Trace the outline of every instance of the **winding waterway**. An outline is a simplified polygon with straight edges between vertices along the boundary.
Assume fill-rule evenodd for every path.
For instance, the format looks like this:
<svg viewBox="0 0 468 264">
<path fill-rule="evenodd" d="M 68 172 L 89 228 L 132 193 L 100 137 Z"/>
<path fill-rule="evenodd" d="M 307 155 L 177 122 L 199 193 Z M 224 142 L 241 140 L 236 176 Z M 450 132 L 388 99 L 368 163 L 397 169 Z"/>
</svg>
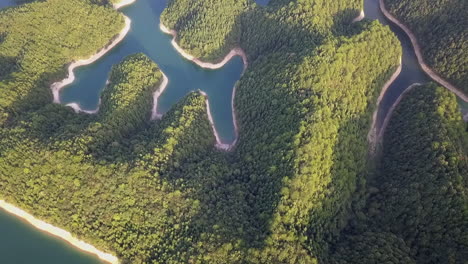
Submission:
<svg viewBox="0 0 468 264">
<path fill-rule="evenodd" d="M 224 143 L 232 143 L 235 139 L 235 134 L 233 121 L 231 100 L 233 87 L 241 75 L 243 70 L 242 60 L 239 56 L 234 58 L 222 68 L 218 70 L 205 70 L 182 58 L 175 50 L 171 43 L 171 36 L 162 33 L 159 29 L 159 17 L 166 5 L 166 0 L 138 0 L 133 4 L 120 10 L 133 21 L 130 32 L 120 44 L 95 63 L 75 70 L 76 78 L 75 82 L 63 89 L 60 95 L 61 102 L 65 104 L 75 102 L 79 104 L 82 109 L 93 110 L 98 107 L 100 94 L 104 88 L 112 65 L 119 63 L 125 56 L 139 52 L 143 52 L 156 62 L 169 79 L 169 84 L 165 91 L 158 100 L 158 112 L 165 113 L 175 103 L 189 92 L 200 89 L 208 95 L 211 111 L 216 129 Z M 74 249 L 55 238 L 40 232 L 0 210 L 0 263 L 13 263 L 17 264 L 42 263 L 52 264 L 65 263 L 71 264 L 100 263 L 97 259 Z M 404 32 L 394 25 L 389 25 L 400 41 L 403 49 L 402 70 L 394 82 L 389 86 L 382 99 L 377 114 L 376 128 L 378 134 L 389 110 L 402 92 L 413 83 L 423 83 L 429 80 L 418 64 L 411 42 Z M 365 18 L 373 20 L 378 20 L 385 25 L 389 24 L 379 9 L 378 0 L 365 0 Z M 0 9 L 14 5 L 14 0 L 0 0 Z M 266 5 L 270 0 L 256 0 L 261 6 Z"/>
<path fill-rule="evenodd" d="M 393 104 L 394 104 L 400 95 L 410 86 L 414 83 L 424 83 L 430 80 L 428 77 L 422 70 L 419 64 L 409 37 L 398 27 L 390 23 L 381 12 L 378 0 L 364 0 L 364 11 L 366 19 L 377 20 L 384 25 L 388 25 L 398 38 L 402 47 L 402 59 L 401 72 L 392 84 L 387 89 L 383 96 L 378 109 L 376 122 L 375 126 L 376 130 L 376 135 L 380 134 L 384 120 Z"/>
</svg>

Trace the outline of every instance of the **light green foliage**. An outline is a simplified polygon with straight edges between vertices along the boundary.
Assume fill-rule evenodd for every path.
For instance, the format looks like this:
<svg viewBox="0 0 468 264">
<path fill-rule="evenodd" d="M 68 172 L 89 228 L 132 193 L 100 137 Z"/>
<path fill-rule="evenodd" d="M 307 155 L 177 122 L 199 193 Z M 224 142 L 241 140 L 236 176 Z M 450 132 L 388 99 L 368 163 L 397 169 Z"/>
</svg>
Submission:
<svg viewBox="0 0 468 264">
<path fill-rule="evenodd" d="M 468 11 L 467 2 L 463 0 L 384 0 L 390 12 L 396 16 L 399 20 L 409 27 L 416 36 L 421 46 L 424 58 L 427 63 L 443 76 L 447 78 L 466 93 L 468 93 L 468 22 L 467 15 Z"/>
<path fill-rule="evenodd" d="M 190 255 L 186 252 L 178 252 L 177 248 L 184 248 L 192 239 L 189 230 L 190 219 L 199 212 L 199 202 L 190 196 L 191 191 L 183 192 L 168 177 L 177 173 L 180 164 L 190 167 L 195 153 L 203 153 L 212 148 L 214 139 L 207 117 L 204 96 L 191 94 L 169 112 L 161 122 L 147 123 L 147 116 L 152 104 L 140 105 L 134 102 L 124 111 L 118 108 L 138 98 L 148 97 L 161 80 L 161 74 L 153 62 L 141 55 L 134 55 L 113 68 L 110 85 L 104 94 L 103 113 L 96 116 L 77 115 L 60 105 L 47 105 L 39 110 L 25 115 L 11 124 L 0 129 L 0 186 L 3 198 L 56 225 L 64 228 L 105 250 L 114 252 L 123 259 L 132 263 L 150 263 L 153 258 L 167 264 L 172 260 L 186 260 Z"/>
</svg>

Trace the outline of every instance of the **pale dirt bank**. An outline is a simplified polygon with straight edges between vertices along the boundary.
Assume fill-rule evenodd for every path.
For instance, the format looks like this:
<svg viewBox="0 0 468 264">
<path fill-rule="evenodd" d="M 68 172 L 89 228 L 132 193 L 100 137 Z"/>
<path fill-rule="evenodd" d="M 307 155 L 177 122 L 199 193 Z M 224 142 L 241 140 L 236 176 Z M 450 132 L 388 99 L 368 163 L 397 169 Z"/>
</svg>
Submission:
<svg viewBox="0 0 468 264">
<path fill-rule="evenodd" d="M 361 21 L 365 18 L 365 15 L 364 10 L 361 10 L 359 16 L 357 16 L 357 17 L 353 19 L 352 23 L 355 23 Z"/>
<path fill-rule="evenodd" d="M 129 31 L 131 27 L 131 19 L 125 16 L 125 26 L 122 30 L 117 36 L 109 45 L 87 59 L 81 60 L 76 61 L 71 63 L 68 68 L 68 77 L 67 77 L 61 81 L 53 83 L 50 88 L 51 88 L 53 95 L 53 102 L 58 104 L 62 102 L 60 102 L 60 90 L 64 87 L 74 82 L 75 78 L 74 70 L 79 67 L 91 64 L 95 62 L 103 56 L 122 41 L 125 37 Z M 76 112 L 97 113 L 98 109 L 91 111 L 82 110 L 78 103 L 71 103 L 67 105 L 73 108 Z M 132 3 L 136 0 L 125 0 L 121 3 L 125 4 L 117 4 L 113 6 L 121 7 Z"/>
<path fill-rule="evenodd" d="M 163 79 L 158 89 L 154 92 L 153 97 L 153 105 L 151 117 L 151 120 L 161 119 L 163 115 L 163 114 L 157 112 L 158 100 L 159 96 L 162 94 L 167 87 L 169 81 L 167 77 L 164 73 L 162 73 L 163 77 Z"/>
<path fill-rule="evenodd" d="M 177 31 L 169 29 L 160 21 L 160 30 L 165 33 L 171 35 L 173 38 L 171 42 L 173 46 L 178 52 L 181 55 L 186 59 L 195 63 L 200 67 L 207 69 L 211 69 L 213 70 L 222 68 L 227 63 L 235 56 L 239 56 L 242 58 L 244 66 L 244 71 L 248 66 L 248 62 L 247 57 L 245 53 L 242 49 L 238 47 L 233 49 L 218 63 L 203 62 L 199 59 L 188 53 L 179 46 L 177 42 Z"/>
<path fill-rule="evenodd" d="M 391 107 L 385 118 L 379 133 L 376 144 L 381 142 L 382 141 L 385 130 L 388 125 L 389 121 L 391 118 L 395 109 L 407 93 L 415 87 L 423 85 L 419 83 L 415 83 L 411 85 L 402 92 L 398 98 Z"/>
</svg>

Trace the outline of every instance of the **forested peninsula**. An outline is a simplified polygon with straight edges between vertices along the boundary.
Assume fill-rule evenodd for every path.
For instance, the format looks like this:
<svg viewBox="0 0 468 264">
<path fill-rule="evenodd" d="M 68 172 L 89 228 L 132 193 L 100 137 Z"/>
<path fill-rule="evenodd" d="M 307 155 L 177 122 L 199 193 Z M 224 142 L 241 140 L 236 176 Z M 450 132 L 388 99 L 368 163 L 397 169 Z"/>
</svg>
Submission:
<svg viewBox="0 0 468 264">
<path fill-rule="evenodd" d="M 177 32 L 177 44 L 198 59 L 215 62 L 237 47 L 245 52 L 249 65 L 237 85 L 234 101 L 239 127 L 238 143 L 229 153 L 214 148 L 215 139 L 209 120 L 204 96 L 197 92 L 190 93 L 159 120 L 151 120 L 154 94 L 165 80 L 157 64 L 143 54 L 131 55 L 113 67 L 106 87 L 102 93 L 100 110 L 96 115 L 78 114 L 68 107 L 52 103 L 50 84 L 66 77 L 69 62 L 91 56 L 110 43 L 124 26 L 124 17 L 107 0 L 46 0 L 0 11 L 0 89 L 3 95 L 0 101 L 0 198 L 13 204 L 95 246 L 118 257 L 122 263 L 253 263 L 380 263 L 386 261 L 408 263 L 455 263 L 468 257 L 466 203 L 468 137 L 453 94 L 433 84 L 412 89 L 395 110 L 384 135 L 382 154 L 378 157 L 369 157 L 368 135 L 381 89 L 399 67 L 402 53 L 398 40 L 387 26 L 365 20 L 352 23 L 363 8 L 361 0 L 272 0 L 266 8 L 247 0 L 170 0 L 160 22 Z"/>
</svg>

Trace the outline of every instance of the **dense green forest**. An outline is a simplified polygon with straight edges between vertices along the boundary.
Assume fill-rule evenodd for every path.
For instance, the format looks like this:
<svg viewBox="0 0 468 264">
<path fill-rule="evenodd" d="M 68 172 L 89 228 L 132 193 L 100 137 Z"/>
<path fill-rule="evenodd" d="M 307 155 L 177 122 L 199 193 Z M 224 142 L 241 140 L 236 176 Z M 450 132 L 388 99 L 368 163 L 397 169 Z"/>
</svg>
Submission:
<svg viewBox="0 0 468 264">
<path fill-rule="evenodd" d="M 369 183 L 367 204 L 363 210 L 357 213 L 347 233 L 337 247 L 336 263 L 464 263 L 468 258 L 468 177 L 468 135 L 458 109 L 455 96 L 443 88 L 432 84 L 413 88 L 396 108 L 385 133 L 381 160 L 373 180 Z"/>
<path fill-rule="evenodd" d="M 429 258 L 416 258 L 429 252 L 437 259 L 462 259 L 467 241 L 454 233 L 464 230 L 463 188 L 466 184 L 466 156 L 456 155 L 467 149 L 453 97 L 444 90 L 430 86 L 422 93 L 411 93 L 396 111 L 385 137 L 381 166 L 374 172 L 366 137 L 380 89 L 399 64 L 401 49 L 397 39 L 388 28 L 376 22 L 350 23 L 363 5 L 357 1 L 273 0 L 267 8 L 258 6 L 252 1 L 213 0 L 209 1 L 171 0 L 162 18 L 167 26 L 178 30 L 181 45 L 195 55 L 208 59 L 218 58 L 234 46 L 241 46 L 248 54 L 250 65 L 238 84 L 235 103 L 240 131 L 238 144 L 230 153 L 214 149 L 215 139 L 207 117 L 205 98 L 197 92 L 189 94 L 158 121 L 149 121 L 153 93 L 163 78 L 158 66 L 143 54 L 131 55 L 112 68 L 108 84 L 101 96 L 100 112 L 96 115 L 76 114 L 69 108 L 50 103 L 49 84 L 65 75 L 65 65 L 74 59 L 88 56 L 105 45 L 123 26 L 123 18 L 106 3 L 84 0 L 49 0 L 0 11 L 1 49 L 0 63 L 4 66 L 0 81 L 2 121 L 0 129 L 0 197 L 57 226 L 62 227 L 99 248 L 116 254 L 124 263 L 329 263 L 359 263 L 365 260 L 425 263 Z M 393 179 L 393 174 L 409 171 L 431 173 L 432 181 L 425 181 L 427 174 L 415 177 L 409 186 L 424 191 L 428 183 L 435 191 L 439 180 L 445 187 L 427 201 L 435 202 L 434 222 L 417 222 L 426 217 L 415 201 L 403 184 L 411 179 Z M 69 8 L 59 14 L 77 13 L 67 27 L 78 27 L 72 32 L 43 11 L 59 7 L 58 1 Z M 454 221 L 445 226 L 440 223 L 441 209 L 451 209 Z M 402 221 L 397 210 L 420 213 Z M 16 86 L 24 80 L 33 70 L 37 77 L 26 81 L 30 86 Z M 84 40 L 80 32 L 89 32 L 100 36 Z M 32 27 L 30 23 L 44 23 L 50 17 L 49 27 Z M 432 233 L 447 229 L 445 241 Z M 451 179 L 443 180 L 449 170 Z M 386 214 L 396 217 L 385 221 Z M 49 38 L 56 35 L 68 36 L 61 38 Z M 408 120 L 421 120 L 417 125 Z M 403 157 L 397 155 L 408 148 Z M 419 106 L 408 111 L 410 105 Z"/>
<path fill-rule="evenodd" d="M 424 0 L 385 0 L 385 3 L 390 12 L 411 29 L 419 41 L 425 61 L 444 77 L 448 78 L 453 84 L 468 94 L 468 32 L 467 3 L 463 0 L 434 0 L 430 1 Z"/>
</svg>

